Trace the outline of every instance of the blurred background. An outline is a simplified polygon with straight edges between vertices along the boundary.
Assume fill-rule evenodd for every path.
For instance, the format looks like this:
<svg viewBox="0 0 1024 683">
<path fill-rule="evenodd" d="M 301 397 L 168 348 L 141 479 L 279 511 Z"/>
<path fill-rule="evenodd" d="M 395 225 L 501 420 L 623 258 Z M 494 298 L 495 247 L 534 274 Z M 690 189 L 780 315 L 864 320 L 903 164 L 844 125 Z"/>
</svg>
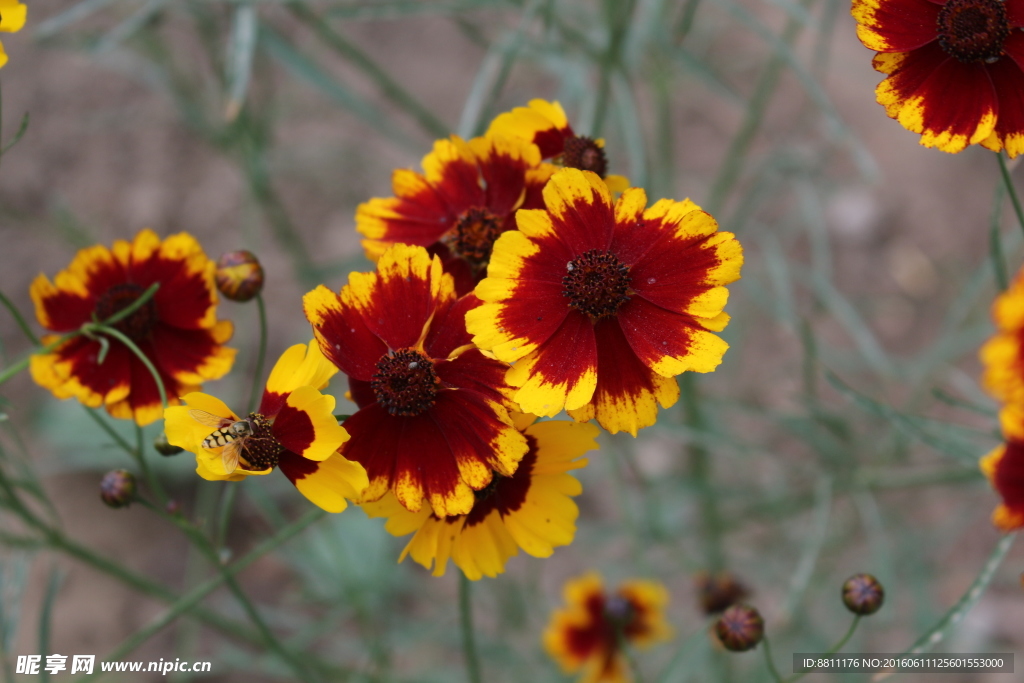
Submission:
<svg viewBox="0 0 1024 683">
<path fill-rule="evenodd" d="M 541 649 L 540 636 L 566 579 L 596 568 L 611 585 L 626 577 L 657 578 L 669 587 L 676 639 L 637 657 L 647 681 L 770 681 L 760 653 L 727 654 L 711 641 L 693 584 L 697 571 L 727 568 L 739 577 L 764 615 L 778 667 L 788 675 L 791 652 L 823 652 L 846 631 L 850 619 L 839 599 L 841 581 L 855 572 L 873 572 L 887 588 L 886 606 L 861 624 L 846 652 L 902 652 L 950 615 L 939 652 L 1022 652 L 1024 548 L 1011 549 L 981 597 L 948 614 L 979 576 L 1000 539 L 988 519 L 998 500 L 976 468 L 977 459 L 998 444 L 997 405 L 980 390 L 977 348 L 993 332 L 988 309 L 997 289 L 989 256 L 991 229 L 999 230 L 1010 276 L 1021 265 L 1021 233 L 1002 194 L 994 154 L 976 147 L 954 156 L 924 148 L 874 101 L 873 54 L 858 42 L 848 4 L 837 0 L 409 0 L 294 2 L 271 0 L 33 0 L 25 30 L 2 37 L 11 61 L 1 71 L 3 140 L 10 140 L 27 113 L 28 129 L 0 164 L 0 289 L 30 316 L 29 283 L 40 272 L 53 276 L 84 246 L 131 238 L 140 228 L 195 234 L 212 258 L 232 249 L 249 248 L 264 262 L 270 334 L 267 360 L 312 336 L 299 302 L 319 282 L 338 290 L 352 269 L 369 270 L 354 229 L 354 207 L 374 196 L 389 196 L 392 169 L 415 168 L 438 136 L 481 134 L 494 115 L 537 97 L 560 100 L 577 132 L 606 138 L 610 172 L 626 175 L 651 197 L 692 198 L 738 236 L 747 251 L 742 280 L 731 287 L 729 350 L 717 373 L 699 378 L 698 417 L 680 403 L 637 437 L 607 435 L 585 471 L 576 541 L 547 560 L 515 557 L 502 577 L 473 585 L 485 681 L 569 681 Z M 5 544 L 0 553 L 0 633 L 5 654 L 109 654 L 166 611 L 156 584 L 182 596 L 212 573 L 176 529 L 140 506 L 111 511 L 97 497 L 102 472 L 131 464 L 74 402 L 58 402 L 23 373 L 1 388 L 3 467 L 40 485 L 64 539 Z M 462 681 L 454 566 L 439 580 L 412 562 L 394 563 L 404 544 L 356 509 L 317 521 L 248 566 L 239 579 L 284 642 L 323 661 L 326 681 Z M 204 607 L 248 629 L 249 636 L 185 616 L 153 632 L 120 660 L 212 660 L 211 682 L 291 679 L 291 671 L 258 644 L 231 594 L 221 589 L 203 600 Z M 241 557 L 309 511 L 309 504 L 280 476 L 241 483 L 224 556 Z M 225 486 L 198 480 L 190 454 L 164 458 L 150 450 L 152 462 L 189 519 L 209 521 Z M 205 388 L 231 403 L 248 394 L 259 336 L 255 306 L 223 302 L 219 315 L 234 320 L 238 361 L 230 376 Z M 5 311 L 0 326 L 4 366 L 31 350 Z M 110 557 L 154 585 L 128 585 L 101 568 Z M 5 536 L 24 538 L 17 520 L 0 511 Z M 867 676 L 834 674 L 805 680 L 863 681 Z M 1004 682 L 1005 674 L 944 679 Z"/>
</svg>

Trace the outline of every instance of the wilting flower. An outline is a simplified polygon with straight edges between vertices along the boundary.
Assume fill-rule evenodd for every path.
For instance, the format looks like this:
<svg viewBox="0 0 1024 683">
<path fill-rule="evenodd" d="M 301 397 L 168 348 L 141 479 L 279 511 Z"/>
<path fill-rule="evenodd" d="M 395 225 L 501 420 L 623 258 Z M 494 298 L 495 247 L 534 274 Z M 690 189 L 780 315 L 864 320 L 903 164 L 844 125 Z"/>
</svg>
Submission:
<svg viewBox="0 0 1024 683">
<path fill-rule="evenodd" d="M 458 294 L 468 293 L 486 267 L 494 241 L 504 231 L 515 228 L 514 213 L 519 208 L 542 208 L 541 190 L 555 168 L 542 162 L 537 147 L 519 139 L 495 136 L 474 138 L 467 142 L 454 135 L 450 138 L 436 141 L 432 152 L 423 159 L 424 175 L 404 168 L 394 171 L 392 181 L 395 198 L 374 198 L 358 207 L 356 214 L 357 230 L 367 238 L 362 242 L 368 256 L 375 261 L 391 244 L 400 243 L 429 247 L 431 252 L 442 257 L 445 269 L 454 275 Z"/>
<path fill-rule="evenodd" d="M 534 557 L 549 557 L 556 546 L 570 545 L 574 536 L 578 509 L 572 498 L 582 491 L 579 481 L 567 473 L 588 464 L 581 456 L 598 447 L 595 438 L 600 434 L 596 426 L 564 421 L 550 421 L 533 424 L 534 416 L 514 415 L 517 424 L 525 433 L 529 449 L 510 478 L 496 473 L 490 484 L 476 493 L 476 499 L 469 514 L 441 518 L 424 505 L 417 513 L 406 510 L 390 492 L 376 502 L 362 504 L 371 517 L 388 517 L 386 529 L 395 536 L 415 534 L 401 554 L 400 563 L 408 555 L 437 576 L 444 575 L 449 557 L 471 581 L 502 573 L 509 558 L 515 556 L 520 548 Z"/>
<path fill-rule="evenodd" d="M 207 480 L 239 481 L 250 475 L 266 475 L 277 466 L 306 498 L 328 512 L 341 512 L 347 505 L 346 499 L 358 499 L 368 483 L 365 471 L 358 463 L 351 462 L 337 452 L 349 436 L 333 415 L 335 398 L 320 392 L 337 370 L 322 354 L 314 340 L 307 346 L 299 343 L 284 352 L 271 371 L 258 409 L 242 418 L 219 399 L 203 393 L 192 393 L 183 397 L 186 406 L 168 408 L 165 412 L 167 438 L 170 443 L 196 454 L 198 475 Z"/>
<path fill-rule="evenodd" d="M 470 513 L 479 491 L 491 484 L 494 473 L 511 478 L 527 449 L 526 439 L 514 426 L 506 408 L 505 363 L 489 358 L 474 347 L 463 323 L 466 311 L 479 303 L 472 294 L 457 299 L 452 276 L 443 272 L 440 258 L 430 256 L 424 248 L 399 244 L 384 252 L 374 273 L 353 273 L 339 295 L 322 285 L 304 296 L 304 309 L 325 355 L 348 376 L 352 397 L 360 409 L 344 423 L 352 438 L 344 447 L 345 456 L 364 465 L 371 481 L 363 500 L 375 501 L 392 489 L 403 506 L 412 511 L 420 511 L 424 497 L 439 517 Z"/>
<path fill-rule="evenodd" d="M 232 323 L 216 319 L 217 296 L 213 280 L 214 266 L 195 239 L 184 232 L 161 241 L 152 230 L 142 230 L 131 243 L 118 239 L 111 250 L 99 245 L 80 250 L 67 269 L 58 273 L 53 282 L 40 273 L 31 286 L 30 292 L 40 324 L 57 333 L 75 332 L 88 322 L 103 321 L 134 304 L 154 282 L 160 286 L 152 298 L 112 326 L 133 341 L 157 369 L 170 401 L 177 404 L 176 397 L 197 390 L 202 382 L 219 378 L 230 370 L 236 351 L 222 346 L 232 336 Z M 142 426 L 160 418 L 162 409 L 157 383 L 140 359 L 116 337 L 93 334 L 72 337 L 49 353 L 33 355 L 30 368 L 34 380 L 60 398 L 75 397 L 89 407 L 103 406 L 116 418 L 132 418 Z M 47 335 L 43 344 L 55 343 L 60 335 Z"/>
<path fill-rule="evenodd" d="M 690 201 L 661 200 L 648 209 L 643 189 L 629 188 L 613 206 L 607 186 L 593 173 L 563 168 L 543 189 L 547 210 L 520 211 L 517 216 L 519 230 L 503 234 L 496 243 L 487 277 L 476 287 L 476 295 L 485 303 L 467 314 L 467 326 L 476 344 L 502 360 L 515 363 L 506 380 L 518 389 L 514 399 L 525 412 L 551 417 L 564 408 L 579 422 L 594 418 L 609 432 L 635 432 L 656 422 L 657 404 L 672 406 L 680 395 L 674 376 L 686 371 L 711 372 L 717 367 L 728 345 L 713 333 L 724 329 L 730 317 L 723 310 L 729 293 L 724 285 L 739 278 L 743 250 L 730 232 L 718 232 L 715 220 Z"/>
<path fill-rule="evenodd" d="M 622 648 L 623 643 L 642 648 L 672 637 L 672 629 L 665 619 L 664 610 L 668 603 L 668 594 L 664 586 L 657 582 L 634 580 L 623 582 L 612 596 L 606 596 L 601 579 L 595 572 L 566 583 L 564 590 L 565 607 L 554 612 L 544 635 L 544 647 L 568 674 L 584 669 L 579 683 L 627 683 L 631 678 Z"/>
<path fill-rule="evenodd" d="M 0 0 L 0 32 L 7 32 L 11 33 L 20 31 L 25 24 L 27 15 L 27 6 L 15 0 Z M 0 68 L 7 63 L 8 57 L 1 44 L 0 47 Z"/>
<path fill-rule="evenodd" d="M 1003 402 L 1024 402 L 1024 270 L 1022 270 L 1008 289 L 995 298 L 992 307 L 992 314 L 998 332 L 981 348 L 980 358 L 985 368 L 983 382 L 990 393 Z"/>
<path fill-rule="evenodd" d="M 992 514 L 992 521 L 995 526 L 1003 531 L 1009 532 L 1024 528 L 1024 406 L 1016 403 L 1003 408 L 1000 414 L 1003 434 L 1006 441 L 980 460 L 980 468 L 1003 501 Z"/>
<path fill-rule="evenodd" d="M 1024 150 L 1024 37 L 1024 0 L 854 0 L 851 11 L 858 24 L 858 35 L 865 46 L 878 52 L 873 62 L 874 69 L 888 75 L 876 88 L 876 96 L 891 118 L 897 119 L 906 129 L 922 135 L 920 144 L 955 153 L 976 142 L 993 151 L 1005 149 L 1012 158 Z"/>
<path fill-rule="evenodd" d="M 606 181 L 611 192 L 623 192 L 629 185 L 628 179 L 622 176 L 607 174 L 607 161 L 603 140 L 575 134 L 563 109 L 558 102 L 549 102 L 539 99 L 529 101 L 528 107 L 518 107 L 495 118 L 488 130 L 488 135 L 500 135 L 519 138 L 538 145 L 543 159 L 553 159 L 561 166 L 594 172 Z"/>
</svg>

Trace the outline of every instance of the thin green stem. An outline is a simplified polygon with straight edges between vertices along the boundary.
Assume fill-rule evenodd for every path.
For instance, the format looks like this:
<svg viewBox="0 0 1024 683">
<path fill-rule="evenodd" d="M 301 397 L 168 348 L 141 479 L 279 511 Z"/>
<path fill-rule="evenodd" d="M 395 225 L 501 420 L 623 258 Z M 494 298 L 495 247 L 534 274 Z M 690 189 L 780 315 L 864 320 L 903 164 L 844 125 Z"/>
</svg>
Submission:
<svg viewBox="0 0 1024 683">
<path fill-rule="evenodd" d="M 264 364 L 267 345 L 267 318 L 265 305 L 261 294 L 257 294 L 256 299 L 259 316 L 259 329 L 260 333 L 258 350 L 256 364 L 247 412 L 251 413 L 255 410 L 260 396 L 260 389 L 263 385 L 262 378 Z"/>
<path fill-rule="evenodd" d="M 225 486 L 223 495 L 221 499 L 218 513 L 216 519 L 213 540 L 215 548 L 220 549 L 224 547 L 232 509 L 237 496 L 237 492 L 241 482 L 231 485 Z"/>
<path fill-rule="evenodd" d="M 224 572 L 207 580 L 173 602 L 167 611 L 124 641 L 105 657 L 105 661 L 116 661 L 122 659 L 177 618 L 192 611 L 209 595 L 224 583 L 224 574 L 234 576 L 267 554 L 294 537 L 325 516 L 326 512 L 315 508 L 283 528 L 238 560 L 224 567 Z"/>
<path fill-rule="evenodd" d="M 783 55 L 777 50 L 770 59 L 756 86 L 740 128 L 731 143 L 722 166 L 709 192 L 709 198 L 705 205 L 709 213 L 717 216 L 722 209 L 741 172 L 744 160 L 753 142 L 774 93 L 785 62 Z M 794 13 L 788 18 L 781 35 L 781 42 L 785 45 L 792 45 L 802 28 L 801 19 Z M 801 0 L 800 5 L 805 9 L 813 0 Z"/>
<path fill-rule="evenodd" d="M 1024 210 L 1012 182 L 1011 176 L 1004 157 L 1002 153 L 997 153 L 1000 169 L 1004 184 L 1009 195 L 1020 226 L 1024 231 Z"/>
<path fill-rule="evenodd" d="M 38 346 L 42 343 L 30 328 L 26 320 L 14 304 L 0 291 L 0 301 L 8 310 L 14 318 L 21 330 L 34 346 Z"/>
<path fill-rule="evenodd" d="M 139 502 L 149 508 L 159 516 L 172 523 L 182 530 L 193 544 L 203 553 L 218 572 L 227 586 L 259 633 L 264 645 L 280 657 L 282 661 L 288 665 L 300 679 L 309 682 L 319 680 L 294 653 L 285 648 L 273 634 L 255 606 L 235 578 L 233 574 L 227 571 L 225 565 L 221 562 L 218 552 L 201 530 L 182 517 L 169 515 L 163 510 L 144 500 Z"/>
<path fill-rule="evenodd" d="M 33 355 L 50 353 L 58 348 L 67 341 L 82 334 L 87 330 L 95 328 L 97 323 L 86 323 L 78 330 L 67 333 L 38 351 L 29 354 L 0 373 L 0 386 L 29 366 Z M 105 320 L 98 323 L 101 326 L 111 325 L 123 319 L 133 313 L 153 296 L 159 287 L 159 283 L 154 283 L 136 300 L 124 309 L 116 313 Z"/>
<path fill-rule="evenodd" d="M 117 445 L 131 457 L 135 458 L 135 449 L 103 419 L 98 413 L 96 409 L 85 406 L 86 412 L 90 417 L 95 422 L 113 439 Z"/>
<path fill-rule="evenodd" d="M 169 498 L 159 479 L 149 466 L 145 456 L 144 441 L 144 432 L 141 426 L 135 424 L 136 436 L 136 441 L 137 445 L 134 453 L 134 457 L 141 471 L 147 482 L 159 501 L 164 505 Z"/>
<path fill-rule="evenodd" d="M 850 626 L 844 636 L 829 649 L 825 654 L 832 654 L 840 651 L 852 637 L 863 616 L 858 614 L 854 616 Z M 794 683 L 804 677 L 807 673 L 811 673 L 811 669 L 807 671 L 796 673 L 785 680 L 785 683 Z"/>
<path fill-rule="evenodd" d="M 303 3 L 290 3 L 286 6 L 295 16 L 312 30 L 319 40 L 336 52 L 376 83 L 383 96 L 402 109 L 415 120 L 422 130 L 432 137 L 445 137 L 451 132 L 450 127 L 440 120 L 426 107 L 417 100 L 364 52 L 360 50 L 332 28 Z"/>
<path fill-rule="evenodd" d="M 140 360 L 150 373 L 156 383 L 160 398 L 163 407 L 167 407 L 167 397 L 165 387 L 157 369 L 149 359 L 129 337 L 118 330 L 105 324 L 87 324 L 85 327 L 85 333 L 96 332 L 112 336 L 123 344 Z"/>
<path fill-rule="evenodd" d="M 611 91 L 611 77 L 621 60 L 622 49 L 630 24 L 636 0 L 606 0 L 605 5 L 609 35 L 607 48 L 601 58 L 599 86 L 596 101 L 595 112 L 591 135 L 595 137 L 600 136 L 606 118 Z"/>
<path fill-rule="evenodd" d="M 476 649 L 472 615 L 471 594 L 471 582 L 460 570 L 459 575 L 459 598 L 460 620 L 463 650 L 468 679 L 472 683 L 482 683 L 481 673 L 478 655 Z"/>
<path fill-rule="evenodd" d="M 1005 186 L 1001 184 L 996 187 L 994 195 L 992 212 L 990 222 L 989 240 L 990 256 L 993 266 L 993 271 L 997 287 L 1003 292 L 1008 288 L 1009 280 L 1003 251 L 1000 221 L 1002 205 L 1005 193 Z"/>
<path fill-rule="evenodd" d="M 763 642 L 763 646 L 762 650 L 765 658 L 766 664 L 773 679 L 778 683 L 784 683 L 784 679 L 776 668 L 772 656 L 768 637 L 764 635 Z"/>
<path fill-rule="evenodd" d="M 720 571 L 725 567 L 725 557 L 722 542 L 722 522 L 713 480 L 713 463 L 707 448 L 695 441 L 685 445 L 685 454 L 689 460 L 689 471 L 691 479 L 698 491 L 705 541 L 707 570 L 712 573 Z M 696 432 L 704 431 L 705 423 L 700 404 L 699 390 L 696 374 L 689 372 L 683 374 L 679 381 L 681 389 L 687 427 Z"/>
<path fill-rule="evenodd" d="M 636 683 L 644 683 L 644 679 L 640 670 L 628 646 L 628 643 L 621 625 L 616 628 L 616 636 L 618 648 L 626 662 L 628 668 L 632 676 L 632 680 Z"/>
</svg>

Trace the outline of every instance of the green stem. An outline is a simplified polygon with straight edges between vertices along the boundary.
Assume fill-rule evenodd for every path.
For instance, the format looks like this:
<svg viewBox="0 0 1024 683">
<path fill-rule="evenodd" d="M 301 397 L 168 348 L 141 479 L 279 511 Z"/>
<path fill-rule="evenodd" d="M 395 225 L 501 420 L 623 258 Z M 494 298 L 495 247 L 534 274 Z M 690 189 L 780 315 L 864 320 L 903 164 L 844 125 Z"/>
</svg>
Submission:
<svg viewBox="0 0 1024 683">
<path fill-rule="evenodd" d="M 41 343 L 39 339 L 30 328 L 27 322 L 13 303 L 0 291 L 0 301 L 8 310 L 14 318 L 20 328 L 25 335 L 31 342 L 34 346 L 39 346 Z"/>
<path fill-rule="evenodd" d="M 383 96 L 402 109 L 414 119 L 424 132 L 433 137 L 448 137 L 451 128 L 446 125 L 409 93 L 382 68 L 369 57 L 332 28 L 303 3 L 288 3 L 287 8 L 301 21 L 306 24 L 323 43 L 331 48 L 377 84 Z"/>
<path fill-rule="evenodd" d="M 476 649 L 472 616 L 471 595 L 471 582 L 460 570 L 459 575 L 459 602 L 462 643 L 468 679 L 472 683 L 482 683 L 482 680 L 479 661 Z"/>
<path fill-rule="evenodd" d="M 621 51 L 630 23 L 635 4 L 635 0 L 605 0 L 605 12 L 607 13 L 609 36 L 608 46 L 601 58 L 599 87 L 596 102 L 594 119 L 591 135 L 597 137 L 601 134 L 607 112 L 611 89 L 611 75 L 621 61 Z"/>
<path fill-rule="evenodd" d="M 223 573 L 209 579 L 176 600 L 165 613 L 124 641 L 105 657 L 105 661 L 117 661 L 122 659 L 180 616 L 192 611 L 209 595 L 224 583 L 224 574 L 234 576 L 256 561 L 297 535 L 315 522 L 323 518 L 326 513 L 319 509 L 314 509 L 282 529 L 241 558 L 223 568 Z"/>
<path fill-rule="evenodd" d="M 706 546 L 706 556 L 707 570 L 712 573 L 720 571 L 725 567 L 724 551 L 722 545 L 722 521 L 713 480 L 713 464 L 708 450 L 699 443 L 691 442 L 684 448 L 690 464 L 690 477 L 698 492 Z M 691 371 L 683 374 L 679 381 L 681 388 L 687 426 L 696 433 L 705 430 L 705 422 L 701 409 L 697 378 Z"/>
<path fill-rule="evenodd" d="M 260 389 L 263 385 L 262 380 L 263 368 L 267 345 L 267 318 L 265 305 L 261 294 L 257 294 L 256 299 L 259 315 L 259 323 L 260 337 L 255 372 L 247 412 L 251 413 L 255 410 L 260 396 Z"/>
<path fill-rule="evenodd" d="M 119 434 L 98 414 L 96 409 L 85 406 L 86 412 L 90 417 L 95 422 L 113 439 L 117 445 L 131 457 L 135 458 L 135 449 Z"/>
<path fill-rule="evenodd" d="M 763 119 L 765 112 L 777 85 L 785 60 L 780 52 L 776 51 L 770 59 L 756 87 L 739 130 L 731 143 L 720 171 L 712 185 L 706 205 L 708 213 L 718 216 L 739 176 L 745 158 Z M 802 28 L 801 19 L 795 14 L 789 17 L 781 35 L 781 42 L 786 45 L 792 45 Z M 805 8 L 810 4 L 811 0 L 801 0 L 800 7 Z"/>
<path fill-rule="evenodd" d="M 1000 169 L 1004 184 L 1009 195 L 1019 223 L 1023 231 L 1024 229 L 1024 209 L 1022 209 L 1020 200 L 1013 185 L 1011 177 L 1004 157 L 1002 153 L 997 153 Z"/>
<path fill-rule="evenodd" d="M 785 683 L 783 678 L 776 668 L 772 656 L 768 637 L 764 635 L 763 642 L 763 646 L 762 650 L 764 654 L 765 660 L 769 671 L 776 683 Z"/>
<path fill-rule="evenodd" d="M 850 626 L 844 636 L 831 647 L 825 654 L 831 654 L 839 652 L 851 638 L 859 625 L 862 615 L 858 614 L 854 618 Z M 794 683 L 812 671 L 809 670 L 804 672 L 796 673 L 785 680 L 785 683 Z"/>
<path fill-rule="evenodd" d="M 992 212 L 990 222 L 989 242 L 990 252 L 996 284 L 1001 291 L 1008 289 L 1009 281 L 1003 250 L 1000 225 L 1001 209 L 1005 193 L 1005 186 L 1001 184 L 996 187 L 994 195 Z"/>
<path fill-rule="evenodd" d="M 165 387 L 157 369 L 148 358 L 130 338 L 115 328 L 102 323 L 99 324 L 94 323 L 88 324 L 82 327 L 85 333 L 95 332 L 105 334 L 113 337 L 123 344 L 140 360 L 150 373 L 156 384 L 160 397 L 162 406 L 166 407 L 168 403 Z"/>
<path fill-rule="evenodd" d="M 219 550 L 224 547 L 232 509 L 236 498 L 238 489 L 241 483 L 225 486 L 221 500 L 215 526 L 213 540 L 215 548 Z"/>
<path fill-rule="evenodd" d="M 82 328 L 66 334 L 47 345 L 39 351 L 31 353 L 13 365 L 5 369 L 0 375 L 0 386 L 8 380 L 29 366 L 32 356 L 50 353 L 58 348 L 67 341 L 79 335 L 88 330 L 96 327 L 97 323 L 86 323 Z M 135 301 L 124 309 L 116 313 L 97 325 L 103 326 L 112 325 L 133 313 L 153 296 L 159 287 L 159 283 L 154 283 Z"/>
<path fill-rule="evenodd" d="M 644 683 L 644 679 L 635 659 L 629 649 L 628 644 L 620 624 L 616 629 L 616 637 L 619 650 L 625 660 L 628 667 L 634 683 Z"/>
<path fill-rule="evenodd" d="M 163 510 L 156 507 L 144 500 L 139 502 L 149 508 L 159 516 L 172 523 L 182 530 L 190 540 L 207 558 L 217 571 L 259 633 L 264 645 L 280 657 L 282 661 L 288 665 L 300 679 L 309 682 L 319 680 L 295 654 L 286 649 L 272 633 L 255 606 L 235 578 L 220 560 L 219 554 L 202 531 L 182 517 L 169 515 Z"/>
<path fill-rule="evenodd" d="M 149 466 L 145 456 L 144 443 L 144 433 L 142 427 L 136 424 L 136 441 L 137 445 L 133 455 L 141 471 L 147 482 L 161 504 L 165 504 L 169 498 L 159 479 Z"/>
</svg>

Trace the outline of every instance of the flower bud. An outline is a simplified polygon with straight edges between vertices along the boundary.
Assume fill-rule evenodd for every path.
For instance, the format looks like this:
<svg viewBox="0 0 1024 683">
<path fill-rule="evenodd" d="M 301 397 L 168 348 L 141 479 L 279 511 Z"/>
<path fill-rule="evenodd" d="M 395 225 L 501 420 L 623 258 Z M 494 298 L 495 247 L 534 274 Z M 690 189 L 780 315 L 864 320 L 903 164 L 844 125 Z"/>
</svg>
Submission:
<svg viewBox="0 0 1024 683">
<path fill-rule="evenodd" d="M 240 302 L 248 301 L 260 293 L 263 287 L 264 275 L 262 267 L 257 257 L 245 249 L 226 253 L 218 260 L 215 275 L 216 286 L 223 296 L 233 301 Z"/>
<path fill-rule="evenodd" d="M 884 589 L 878 580 L 870 574 L 862 573 L 852 576 L 843 583 L 842 590 L 842 599 L 848 610 L 859 615 L 869 615 L 878 611 L 884 602 Z"/>
<path fill-rule="evenodd" d="M 724 647 L 729 650 L 739 652 L 752 649 L 763 639 L 764 631 L 764 622 L 758 611 L 752 607 L 740 604 L 732 606 L 725 610 L 715 623 L 714 628 L 716 635 Z"/>
<path fill-rule="evenodd" d="M 703 611 L 709 615 L 719 613 L 747 597 L 749 593 L 748 589 L 731 573 L 726 570 L 713 575 L 706 572 L 699 572 L 694 578 L 695 585 Z"/>
<path fill-rule="evenodd" d="M 154 439 L 153 445 L 155 450 L 163 456 L 172 456 L 177 454 L 183 452 L 182 448 L 173 445 L 169 443 L 165 432 L 161 432 L 159 436 Z"/>
<path fill-rule="evenodd" d="M 135 478 L 129 471 L 122 469 L 110 471 L 103 476 L 100 485 L 100 496 L 102 501 L 111 508 L 127 507 L 134 498 L 136 490 Z"/>
</svg>

